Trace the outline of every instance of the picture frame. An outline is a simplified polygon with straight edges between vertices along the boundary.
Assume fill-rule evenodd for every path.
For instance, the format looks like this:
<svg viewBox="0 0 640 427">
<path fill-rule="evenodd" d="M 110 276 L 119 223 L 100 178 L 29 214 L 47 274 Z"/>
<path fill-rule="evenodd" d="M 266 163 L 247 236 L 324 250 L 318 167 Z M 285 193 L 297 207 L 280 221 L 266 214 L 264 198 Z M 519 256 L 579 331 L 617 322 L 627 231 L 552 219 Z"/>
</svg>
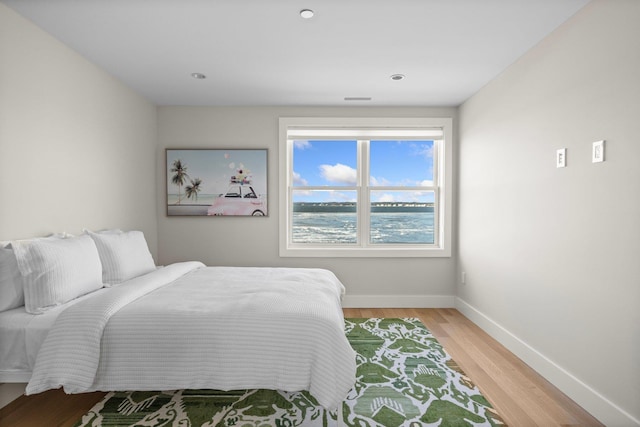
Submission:
<svg viewBox="0 0 640 427">
<path fill-rule="evenodd" d="M 166 148 L 165 153 L 166 209 L 167 216 L 268 216 L 267 180 L 268 149 L 200 149 Z"/>
</svg>

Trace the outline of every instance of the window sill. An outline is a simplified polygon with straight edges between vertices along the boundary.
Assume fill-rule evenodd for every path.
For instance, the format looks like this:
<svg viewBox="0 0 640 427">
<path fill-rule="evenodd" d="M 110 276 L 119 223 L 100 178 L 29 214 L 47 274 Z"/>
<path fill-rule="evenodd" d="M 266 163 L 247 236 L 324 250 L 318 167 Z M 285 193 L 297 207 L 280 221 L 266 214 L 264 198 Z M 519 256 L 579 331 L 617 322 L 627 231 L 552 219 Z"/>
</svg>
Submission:
<svg viewBox="0 0 640 427">
<path fill-rule="evenodd" d="M 287 248 L 280 248 L 279 257 L 319 257 L 342 258 L 356 257 L 361 258 L 439 258 L 451 257 L 451 250 L 436 247 L 432 248 L 358 248 L 351 247 L 349 248 L 318 248 L 291 247 Z"/>
</svg>

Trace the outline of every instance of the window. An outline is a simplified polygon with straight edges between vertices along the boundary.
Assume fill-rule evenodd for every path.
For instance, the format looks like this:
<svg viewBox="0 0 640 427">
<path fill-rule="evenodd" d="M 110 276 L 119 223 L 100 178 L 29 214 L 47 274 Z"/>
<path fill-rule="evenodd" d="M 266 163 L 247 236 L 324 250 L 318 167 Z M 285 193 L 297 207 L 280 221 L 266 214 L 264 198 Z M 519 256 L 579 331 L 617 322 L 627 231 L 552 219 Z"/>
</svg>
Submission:
<svg viewBox="0 0 640 427">
<path fill-rule="evenodd" d="M 451 142 L 452 120 L 448 118 L 424 119 L 316 118 L 280 118 L 280 256 L 377 256 L 392 257 L 451 256 Z"/>
</svg>

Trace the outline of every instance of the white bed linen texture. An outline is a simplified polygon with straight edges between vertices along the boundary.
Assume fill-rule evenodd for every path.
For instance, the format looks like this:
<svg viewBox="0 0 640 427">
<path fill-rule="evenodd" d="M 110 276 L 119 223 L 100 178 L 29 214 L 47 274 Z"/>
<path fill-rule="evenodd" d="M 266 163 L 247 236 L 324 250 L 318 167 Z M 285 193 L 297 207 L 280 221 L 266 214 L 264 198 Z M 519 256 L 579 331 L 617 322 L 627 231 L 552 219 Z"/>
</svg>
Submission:
<svg viewBox="0 0 640 427">
<path fill-rule="evenodd" d="M 248 389 L 263 388 L 291 391 L 309 390 L 322 406 L 334 410 L 346 396 L 355 381 L 355 353 L 346 339 L 340 301 L 345 288 L 331 271 L 320 269 L 241 267 L 205 267 L 200 263 L 189 262 L 171 265 L 113 287 L 100 295 L 73 306 L 60 315 L 38 354 L 32 378 L 27 387 L 27 395 L 62 386 L 67 393 L 75 393 L 100 390 Z"/>
<path fill-rule="evenodd" d="M 35 239 L 31 241 L 12 241 L 12 245 L 22 277 L 26 311 L 33 314 L 38 314 L 79 297 L 102 288 L 102 268 L 98 252 L 94 242 L 88 235 L 67 238 L 55 239 Z"/>
<path fill-rule="evenodd" d="M 0 242 L 0 312 L 22 306 L 24 306 L 24 293 L 21 276 L 13 250 L 9 242 Z"/>
<path fill-rule="evenodd" d="M 32 314 L 27 312 L 24 306 L 0 312 L 0 382 L 14 382 L 27 383 L 31 377 L 37 354 L 48 333 L 54 324 L 56 319 L 65 309 L 86 299 L 91 298 L 106 290 L 98 290 L 93 293 L 82 296 L 65 304 L 57 306 L 41 314 Z"/>
</svg>

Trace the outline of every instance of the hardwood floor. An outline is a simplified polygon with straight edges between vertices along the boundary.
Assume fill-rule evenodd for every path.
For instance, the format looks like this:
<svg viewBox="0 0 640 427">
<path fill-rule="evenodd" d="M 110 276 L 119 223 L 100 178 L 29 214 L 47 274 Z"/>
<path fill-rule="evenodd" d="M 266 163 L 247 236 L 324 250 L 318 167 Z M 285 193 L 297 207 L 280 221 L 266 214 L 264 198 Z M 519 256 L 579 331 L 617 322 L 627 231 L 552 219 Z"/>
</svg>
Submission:
<svg viewBox="0 0 640 427">
<path fill-rule="evenodd" d="M 598 421 L 484 332 L 455 309 L 344 309 L 345 317 L 418 317 L 440 342 L 477 386 L 510 426 L 603 426 Z M 105 393 L 91 393 L 79 395 L 65 395 L 60 389 L 31 396 L 22 396 L 0 410 L 0 427 L 73 426 L 89 409 L 103 397 Z"/>
<path fill-rule="evenodd" d="M 60 388 L 31 396 L 21 396 L 0 410 L 0 427 L 53 427 L 72 426 L 95 404 L 100 401 L 105 394 L 99 392 L 74 395 L 67 395 Z"/>
</svg>

